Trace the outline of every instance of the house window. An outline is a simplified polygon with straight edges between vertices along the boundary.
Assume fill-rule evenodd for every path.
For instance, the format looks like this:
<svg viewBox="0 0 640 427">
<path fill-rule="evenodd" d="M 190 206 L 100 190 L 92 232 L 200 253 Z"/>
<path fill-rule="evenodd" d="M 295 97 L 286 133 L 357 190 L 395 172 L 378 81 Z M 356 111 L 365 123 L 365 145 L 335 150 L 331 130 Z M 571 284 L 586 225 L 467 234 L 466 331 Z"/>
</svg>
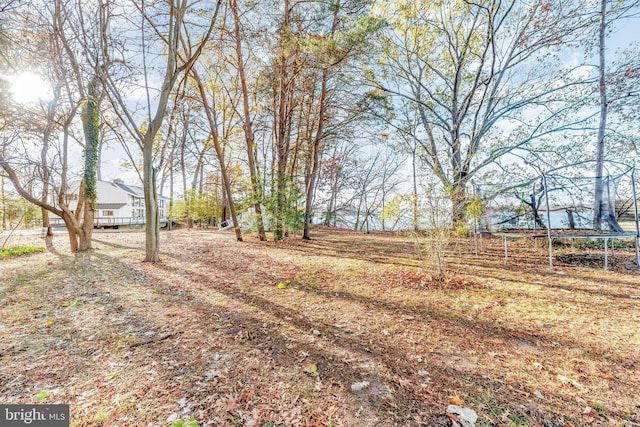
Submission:
<svg viewBox="0 0 640 427">
<path fill-rule="evenodd" d="M 107 217 L 111 217 L 114 216 L 114 211 L 112 210 L 103 210 L 103 216 Z"/>
</svg>

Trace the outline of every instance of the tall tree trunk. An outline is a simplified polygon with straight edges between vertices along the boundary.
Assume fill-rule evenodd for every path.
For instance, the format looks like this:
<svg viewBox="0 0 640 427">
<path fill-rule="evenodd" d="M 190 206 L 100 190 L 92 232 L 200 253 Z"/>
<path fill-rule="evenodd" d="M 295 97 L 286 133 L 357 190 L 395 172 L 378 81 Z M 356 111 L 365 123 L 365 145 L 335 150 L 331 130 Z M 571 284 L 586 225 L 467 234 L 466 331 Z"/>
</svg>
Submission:
<svg viewBox="0 0 640 427">
<path fill-rule="evenodd" d="M 99 143 L 97 149 L 97 165 L 96 169 L 97 181 L 102 181 L 102 166 L 101 168 L 102 160 L 102 153 L 104 145 L 104 133 L 102 127 L 103 126 L 100 126 L 99 133 Z"/>
<path fill-rule="evenodd" d="M 356 217 L 354 227 L 354 231 L 358 231 L 358 230 L 360 226 L 360 217 L 362 208 L 363 200 L 363 196 L 361 193 L 358 206 L 356 213 Z"/>
<path fill-rule="evenodd" d="M 310 240 L 309 232 L 311 227 L 313 203 L 316 188 L 316 184 L 319 168 L 319 161 L 321 150 L 321 144 L 324 138 L 324 128 L 326 116 L 327 85 L 330 65 L 325 65 L 322 70 L 321 85 L 318 112 L 318 121 L 315 136 L 311 148 L 311 168 L 306 190 L 304 224 L 302 239 Z M 340 9 L 340 0 L 338 0 L 332 4 L 333 15 L 330 36 L 334 36 L 338 23 L 338 13 Z"/>
<path fill-rule="evenodd" d="M 274 225 L 273 230 L 274 236 L 274 240 L 278 241 L 284 239 L 284 220 L 286 200 L 286 175 L 278 166 L 276 180 L 276 206 L 274 218 Z M 279 164 L 283 163 L 281 160 Z"/>
<path fill-rule="evenodd" d="M 276 156 L 277 163 L 275 177 L 276 202 L 273 223 L 274 241 L 282 240 L 284 236 L 284 221 L 286 198 L 287 165 L 289 156 L 292 112 L 293 107 L 291 97 L 292 87 L 294 83 L 294 77 L 289 74 L 289 62 L 291 55 L 291 49 L 288 45 L 291 41 L 291 30 L 290 19 L 291 9 L 289 0 L 284 0 L 283 11 L 283 21 L 279 33 L 279 51 L 277 73 L 277 89 L 275 94 L 275 123 L 274 127 Z"/>
<path fill-rule="evenodd" d="M 143 150 L 143 186 L 145 201 L 145 231 L 146 235 L 145 250 L 146 252 L 144 262 L 160 262 L 160 255 L 159 214 L 158 209 L 156 183 L 156 170 L 153 164 L 153 158 L 152 141 L 148 143 L 145 140 L 145 150 Z M 154 135 L 145 134 L 145 139 L 153 139 Z"/>
<path fill-rule="evenodd" d="M 79 251 L 80 245 L 79 246 L 80 237 L 80 229 L 78 226 L 78 222 L 74 215 L 64 210 L 61 216 L 63 220 L 68 231 L 69 242 L 70 244 L 70 250 L 73 252 Z"/>
<path fill-rule="evenodd" d="M 603 206 L 603 166 L 604 160 L 605 142 L 608 106 L 605 67 L 606 16 L 607 0 L 600 0 L 599 41 L 599 85 L 600 107 L 600 119 L 597 138 L 596 155 L 594 201 L 593 230 L 602 230 Z"/>
<path fill-rule="evenodd" d="M 244 130 L 251 184 L 252 200 L 256 217 L 258 236 L 259 240 L 263 241 L 266 240 L 266 236 L 261 206 L 262 194 L 260 183 L 260 179 L 256 165 L 255 152 L 255 141 L 250 110 L 249 97 L 244 66 L 244 61 L 242 49 L 240 26 L 237 4 L 237 0 L 232 0 L 230 2 L 234 20 L 234 30 L 236 42 L 237 69 L 240 79 L 243 102 Z"/>
<path fill-rule="evenodd" d="M 569 229 L 574 230 L 575 230 L 576 226 L 575 223 L 575 219 L 573 214 L 573 210 L 569 209 L 566 209 L 566 211 L 568 219 L 568 223 Z"/>
<path fill-rule="evenodd" d="M 51 182 L 51 172 L 48 161 L 48 154 L 52 134 L 56 125 L 55 118 L 55 113 L 58 97 L 57 93 L 53 100 L 48 103 L 47 110 L 47 124 L 44 130 L 43 139 L 43 144 L 41 150 L 41 161 L 42 179 L 43 185 L 41 199 L 43 204 L 49 204 L 49 193 Z M 46 236 L 52 235 L 49 213 L 47 209 L 41 207 L 42 221 L 42 227 L 47 229 Z"/>
<path fill-rule="evenodd" d="M 455 227 L 466 224 L 466 218 L 465 216 L 468 204 L 469 204 L 465 187 L 467 183 L 462 181 L 458 181 L 453 184 L 450 190 L 450 199 L 452 203 L 452 212 L 453 226 Z"/>
<path fill-rule="evenodd" d="M 234 229 L 237 241 L 242 241 L 242 231 L 238 220 L 232 195 L 232 191 L 226 163 L 223 151 L 218 134 L 217 126 L 217 122 L 214 111 L 208 101 L 206 90 L 196 70 L 192 68 L 191 74 L 197 84 L 201 97 L 203 106 L 209 123 L 215 151 L 220 165 L 221 175 L 232 220 L 234 224 Z"/>
<path fill-rule="evenodd" d="M 182 184 L 183 196 L 186 206 L 186 213 L 185 211 L 186 219 L 187 229 L 191 229 L 193 225 L 193 221 L 191 215 L 191 207 L 192 195 L 189 193 L 188 188 L 186 170 L 185 154 L 187 137 L 188 135 L 188 122 L 185 120 L 183 123 L 183 131 L 181 141 L 180 159 L 180 163 L 182 179 Z"/>
<path fill-rule="evenodd" d="M 539 214 L 538 206 L 536 202 L 536 197 L 534 193 L 533 193 L 531 194 L 530 195 L 530 203 L 528 203 L 532 211 L 533 217 L 534 217 L 534 221 L 536 226 L 541 228 L 542 229 L 546 229 L 547 227 L 543 221 Z"/>
<path fill-rule="evenodd" d="M 323 223 L 326 227 L 331 225 L 332 216 L 333 204 L 333 197 L 331 194 L 328 203 L 327 209 Z"/>
<path fill-rule="evenodd" d="M 309 173 L 309 178 L 307 182 L 305 198 L 305 202 L 304 225 L 302 239 L 307 240 L 311 240 L 309 235 L 312 219 L 313 204 L 320 161 L 321 144 L 324 137 L 324 124 L 326 116 L 326 107 L 328 68 L 324 68 L 322 72 L 322 76 L 317 128 L 315 136 L 311 145 L 311 167 Z M 334 14 L 334 28 L 336 19 Z"/>
<path fill-rule="evenodd" d="M 417 179 L 416 157 L 417 158 L 416 148 L 414 145 L 412 152 L 412 170 L 413 192 L 412 199 L 413 221 L 413 227 L 414 231 L 419 231 L 419 213 L 418 200 Z"/>
<path fill-rule="evenodd" d="M 203 150 L 199 153 L 192 179 L 191 184 L 190 192 L 193 198 L 197 199 L 201 197 L 202 179 L 202 174 L 204 166 L 204 158 L 206 150 L 204 147 Z"/>
<path fill-rule="evenodd" d="M 173 197 L 174 189 L 174 173 L 173 169 L 174 165 L 174 158 L 173 160 L 174 152 L 173 148 L 170 159 L 170 163 L 169 186 L 169 197 L 168 212 L 172 212 L 174 201 Z M 169 218 L 167 223 L 169 231 L 173 228 L 172 225 L 172 219 Z M 175 144 L 174 147 L 175 150 Z"/>
<path fill-rule="evenodd" d="M 83 179 L 84 185 L 84 215 L 79 236 L 79 245 L 78 250 L 82 251 L 92 249 L 91 241 L 94 223 L 94 211 L 97 198 L 97 176 L 99 149 L 100 144 L 99 115 L 100 94 L 98 88 L 98 81 L 95 77 L 89 84 L 87 91 L 87 98 L 83 106 L 82 117 L 83 127 L 85 139 L 85 162 Z"/>
<path fill-rule="evenodd" d="M 5 195 L 5 176 L 2 174 L 0 174 L 0 209 L 2 209 L 2 220 L 1 224 L 2 230 L 8 230 L 7 223 L 6 200 Z"/>
<path fill-rule="evenodd" d="M 337 207 L 337 195 L 339 178 L 341 169 L 338 162 L 337 149 L 334 149 L 331 159 L 331 166 L 330 185 L 330 193 L 326 216 L 324 224 L 327 226 L 336 225 Z"/>
</svg>

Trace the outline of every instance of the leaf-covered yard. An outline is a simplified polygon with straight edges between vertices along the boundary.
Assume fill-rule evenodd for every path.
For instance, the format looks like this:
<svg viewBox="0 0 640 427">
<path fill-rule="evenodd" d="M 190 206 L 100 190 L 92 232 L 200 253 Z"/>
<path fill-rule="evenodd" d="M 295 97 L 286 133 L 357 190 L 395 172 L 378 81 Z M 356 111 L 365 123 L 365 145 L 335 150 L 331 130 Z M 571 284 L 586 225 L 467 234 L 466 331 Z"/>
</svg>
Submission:
<svg viewBox="0 0 640 427">
<path fill-rule="evenodd" d="M 431 282 L 428 270 L 421 269 L 414 239 L 390 234 L 364 234 L 318 229 L 309 243 L 294 239 L 283 242 L 235 242 L 230 234 L 207 231 L 173 231 L 162 234 L 162 264 L 143 263 L 144 233 L 95 233 L 93 253 L 69 254 L 64 236 L 58 234 L 47 252 L 0 259 L 0 403 L 69 403 L 74 426 L 167 426 L 190 425 L 237 426 L 450 426 L 458 421 L 445 411 L 450 402 L 475 410 L 479 417 L 476 425 L 583 426 L 640 426 L 640 280 L 628 254 L 617 250 L 612 271 L 605 272 L 592 256 L 558 254 L 553 271 L 545 267 L 546 251 L 524 241 L 511 244 L 509 262 L 505 265 L 499 240 L 484 239 L 477 258 L 470 240 L 455 240 L 449 251 L 450 278 L 444 283 Z"/>
</svg>

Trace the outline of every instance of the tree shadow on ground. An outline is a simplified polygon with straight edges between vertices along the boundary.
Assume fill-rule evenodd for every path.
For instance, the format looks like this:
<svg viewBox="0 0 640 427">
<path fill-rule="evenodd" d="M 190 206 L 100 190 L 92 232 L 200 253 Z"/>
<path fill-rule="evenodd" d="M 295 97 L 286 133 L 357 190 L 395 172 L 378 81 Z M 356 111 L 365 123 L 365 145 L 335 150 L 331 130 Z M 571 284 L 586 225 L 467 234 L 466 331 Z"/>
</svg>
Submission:
<svg viewBox="0 0 640 427">
<path fill-rule="evenodd" d="M 574 348 L 581 353 L 591 353 L 597 356 L 598 352 L 591 347 L 582 347 L 576 342 L 547 337 L 543 335 L 525 333 L 489 323 L 478 322 L 477 319 L 466 319 L 443 309 L 439 309 L 432 307 L 416 307 L 408 309 L 400 303 L 390 306 L 375 299 L 359 296 L 341 291 L 338 296 L 332 291 L 319 291 L 316 285 L 309 286 L 302 282 L 298 282 L 295 287 L 310 293 L 319 294 L 328 299 L 340 298 L 349 300 L 364 306 L 369 306 L 383 309 L 391 313 L 405 313 L 426 324 L 441 323 L 449 324 L 443 329 L 456 334 L 463 334 L 467 331 L 473 331 L 480 339 L 490 341 L 497 338 L 506 342 L 506 346 L 517 348 L 523 346 L 552 348 L 556 347 L 567 348 Z M 192 272 L 191 279 L 204 284 L 208 287 L 213 286 L 217 291 L 233 297 L 238 301 L 271 310 L 276 310 L 279 318 L 286 317 L 291 309 L 286 307 L 275 307 L 272 300 L 260 297 L 222 285 L 218 286 L 212 284 L 205 274 L 198 272 Z M 387 347 L 378 347 L 374 345 L 376 354 L 382 354 L 388 351 Z M 339 333 L 329 324 L 321 324 L 331 333 Z M 303 329 L 309 329 L 314 325 L 303 322 L 298 325 Z M 395 353 L 385 364 L 389 364 L 393 360 L 399 359 Z M 251 270 L 252 262 L 246 262 L 247 270 Z M 341 347 L 350 347 L 353 343 L 344 343 Z M 171 270 L 171 266 L 163 265 L 163 269 Z M 204 271 L 203 266 L 198 266 L 197 271 Z M 620 361 L 627 365 L 629 361 L 625 359 Z"/>
<path fill-rule="evenodd" d="M 48 302 L 54 308 L 75 293 L 82 302 L 81 308 L 98 310 L 97 322 L 91 323 L 86 316 L 75 316 L 70 328 L 38 332 L 38 336 L 52 335 L 66 343 L 53 352 L 41 351 L 40 356 L 75 359 L 78 370 L 57 374 L 53 383 L 71 386 L 78 377 L 103 388 L 106 401 L 127 386 L 134 395 L 140 395 L 137 412 L 128 413 L 139 423 L 161 423 L 157 409 L 197 414 L 200 419 L 227 425 L 249 418 L 256 411 L 273 420 L 286 420 L 284 405 L 276 406 L 270 383 L 284 382 L 277 391 L 291 398 L 287 404 L 303 411 L 302 419 L 310 420 L 332 405 L 338 405 L 344 417 L 362 407 L 363 425 L 411 425 L 420 421 L 427 426 L 450 425 L 444 411 L 449 396 L 461 393 L 482 413 L 498 420 L 503 411 L 547 425 L 562 425 L 564 420 L 579 425 L 582 419 L 549 415 L 545 405 L 562 405 L 568 394 L 544 391 L 547 401 L 538 407 L 522 382 L 482 368 L 482 359 L 519 358 L 530 360 L 541 354 L 570 349 L 598 360 L 605 353 L 561 337 L 516 330 L 486 319 L 469 318 L 435 302 L 403 301 L 386 294 L 363 293 L 344 284 L 333 286 L 313 278 L 298 278 L 281 291 L 274 285 L 292 272 L 305 271 L 275 254 L 268 260 L 255 253 L 244 253 L 245 245 L 227 245 L 224 256 L 238 261 L 228 263 L 216 253 L 217 245 L 199 242 L 202 253 L 191 254 L 169 244 L 164 264 L 144 264 L 124 259 L 133 247 L 102 241 L 123 251 L 116 257 L 94 252 L 65 270 L 69 274 L 92 265 L 99 280 L 60 285 L 62 299 Z M 347 324 L 339 318 L 343 309 L 352 311 L 359 323 Z M 90 340 L 85 328 L 105 329 L 105 336 Z M 353 392 L 350 385 L 366 379 L 371 387 Z M 610 386 L 623 392 L 631 386 L 613 379 Z M 91 407 L 82 407 L 77 415 L 89 415 Z M 82 391 L 78 389 L 69 397 L 76 400 Z M 630 360 L 614 360 L 624 368 Z M 104 380 L 119 369 L 121 373 L 108 381 Z M 306 367 L 310 362 L 317 366 L 315 373 Z M 99 266 L 110 268 L 110 272 L 100 272 Z M 501 412 L 492 414 L 491 407 Z"/>
</svg>

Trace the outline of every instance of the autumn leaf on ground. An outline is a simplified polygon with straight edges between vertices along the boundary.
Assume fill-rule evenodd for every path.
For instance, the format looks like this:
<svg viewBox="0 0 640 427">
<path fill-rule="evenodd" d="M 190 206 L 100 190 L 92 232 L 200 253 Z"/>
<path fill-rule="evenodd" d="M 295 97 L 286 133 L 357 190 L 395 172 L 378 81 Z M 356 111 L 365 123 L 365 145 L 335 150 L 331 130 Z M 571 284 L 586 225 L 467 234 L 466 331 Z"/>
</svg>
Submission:
<svg viewBox="0 0 640 427">
<path fill-rule="evenodd" d="M 449 404 L 460 406 L 465 404 L 464 400 L 457 396 L 453 396 L 449 398 Z"/>
<path fill-rule="evenodd" d="M 251 398 L 252 398 L 255 393 L 253 391 L 249 390 L 246 390 L 242 392 L 242 393 L 236 400 L 237 403 L 245 403 Z"/>
<path fill-rule="evenodd" d="M 586 406 L 583 411 L 583 416 L 585 416 L 588 423 L 589 422 L 590 423 L 594 421 L 598 416 L 598 412 L 593 408 L 589 406 Z"/>
<path fill-rule="evenodd" d="M 218 405 L 224 410 L 228 412 L 230 412 L 235 411 L 238 407 L 238 403 L 236 399 L 230 398 L 226 398 L 220 401 L 219 401 Z"/>
</svg>

